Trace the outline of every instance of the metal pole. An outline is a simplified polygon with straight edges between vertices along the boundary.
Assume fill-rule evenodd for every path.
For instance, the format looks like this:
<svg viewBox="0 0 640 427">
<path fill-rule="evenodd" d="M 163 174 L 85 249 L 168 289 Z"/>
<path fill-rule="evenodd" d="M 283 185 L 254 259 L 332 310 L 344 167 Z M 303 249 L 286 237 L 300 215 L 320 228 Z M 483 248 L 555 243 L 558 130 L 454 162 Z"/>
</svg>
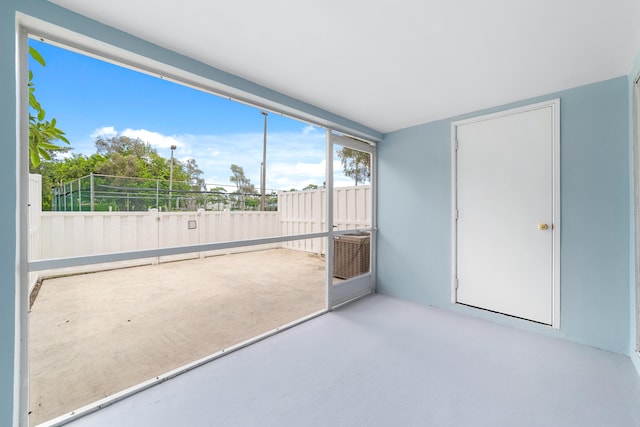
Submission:
<svg viewBox="0 0 640 427">
<path fill-rule="evenodd" d="M 169 198 L 168 209 L 170 210 L 173 208 L 171 207 L 172 201 L 172 186 L 173 176 L 174 156 L 174 150 L 177 148 L 176 145 L 171 145 L 170 149 L 171 149 L 170 170 L 170 175 L 169 194 Z"/>
<path fill-rule="evenodd" d="M 264 115 L 263 150 L 263 156 L 261 172 L 261 189 L 260 210 L 263 211 L 265 210 L 265 203 L 266 181 L 266 155 L 267 133 L 267 119 L 268 113 L 263 111 L 260 112 Z"/>
<path fill-rule="evenodd" d="M 331 130 L 327 128 L 325 132 L 326 134 L 326 175 L 325 198 L 326 202 L 325 211 L 325 215 L 328 235 L 326 245 L 326 307 L 329 311 L 333 309 L 333 293 L 334 249 L 334 219 L 333 214 L 334 202 L 333 191 L 334 187 L 333 178 L 333 164 L 334 148 L 331 136 Z"/>
<path fill-rule="evenodd" d="M 156 209 L 160 210 L 159 205 L 159 179 L 157 179 L 156 182 Z"/>
<path fill-rule="evenodd" d="M 78 201 L 79 211 L 82 211 L 82 199 L 81 184 L 81 180 L 82 179 L 78 178 L 78 193 L 79 193 L 78 197 Z"/>
<path fill-rule="evenodd" d="M 93 212 L 95 208 L 95 199 L 94 180 L 94 176 L 92 171 L 90 174 L 90 208 L 91 212 Z"/>
</svg>

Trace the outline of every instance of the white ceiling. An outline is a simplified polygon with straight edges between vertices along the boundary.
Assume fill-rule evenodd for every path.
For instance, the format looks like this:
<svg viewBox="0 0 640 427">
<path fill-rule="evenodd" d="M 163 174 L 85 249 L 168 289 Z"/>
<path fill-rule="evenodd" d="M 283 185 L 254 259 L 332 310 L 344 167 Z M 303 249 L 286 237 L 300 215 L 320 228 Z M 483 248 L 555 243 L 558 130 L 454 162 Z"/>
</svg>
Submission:
<svg viewBox="0 0 640 427">
<path fill-rule="evenodd" d="M 111 0 L 107 1 L 49 0 L 54 3 L 151 42 L 342 116 L 384 133 L 406 127 L 627 74 L 640 47 L 640 0 L 327 0 L 306 1 L 270 0 L 155 0 Z"/>
</svg>

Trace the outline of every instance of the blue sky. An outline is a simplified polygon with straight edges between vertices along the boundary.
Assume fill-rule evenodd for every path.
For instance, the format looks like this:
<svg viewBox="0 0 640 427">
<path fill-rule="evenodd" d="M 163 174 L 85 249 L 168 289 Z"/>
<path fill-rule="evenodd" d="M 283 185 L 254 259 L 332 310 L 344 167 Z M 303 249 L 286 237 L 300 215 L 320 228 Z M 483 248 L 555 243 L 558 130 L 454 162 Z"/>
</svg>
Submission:
<svg viewBox="0 0 640 427">
<path fill-rule="evenodd" d="M 90 155 L 95 153 L 94 141 L 99 135 L 108 137 L 122 135 L 139 138 L 153 145 L 162 156 L 169 158 L 171 144 L 178 145 L 174 156 L 182 161 L 192 157 L 196 160 L 208 184 L 230 185 L 230 164 L 241 165 L 253 184 L 259 189 L 263 138 L 263 116 L 258 109 L 69 51 L 35 40 L 30 40 L 30 44 L 40 52 L 47 62 L 46 67 L 41 66 L 30 58 L 30 68 L 33 72 L 37 98 L 46 110 L 48 119 L 55 117 L 60 128 L 65 131 L 75 153 Z M 277 190 L 302 189 L 308 184 L 322 185 L 325 180 L 325 129 L 270 113 L 268 117 L 267 152 L 267 188 Z M 341 185 L 354 185 L 346 177 Z M 338 172 L 342 168 L 339 163 L 335 165 Z"/>
</svg>

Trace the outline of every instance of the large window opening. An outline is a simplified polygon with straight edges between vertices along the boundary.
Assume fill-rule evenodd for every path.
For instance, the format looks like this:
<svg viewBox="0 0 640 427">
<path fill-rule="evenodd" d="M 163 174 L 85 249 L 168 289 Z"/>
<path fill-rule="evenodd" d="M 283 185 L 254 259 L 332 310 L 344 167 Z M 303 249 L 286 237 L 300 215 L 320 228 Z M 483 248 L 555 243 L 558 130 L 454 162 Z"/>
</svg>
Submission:
<svg viewBox="0 0 640 427">
<path fill-rule="evenodd" d="M 42 139 L 36 162 L 30 155 L 28 226 L 28 305 L 29 425 L 35 425 L 55 418 L 70 419 L 115 397 L 122 397 L 326 311 L 337 303 L 362 295 L 362 291 L 343 293 L 337 302 L 333 284 L 350 283 L 351 277 L 340 277 L 333 266 L 334 245 L 328 243 L 341 234 L 367 234 L 368 242 L 357 277 L 366 279 L 368 292 L 373 289 L 370 262 L 373 250 L 372 147 L 318 126 L 87 56 L 40 38 L 29 40 L 30 87 L 39 105 L 29 104 L 34 124 L 64 131 L 63 138 Z M 367 177 L 349 175 L 332 148 L 333 137 L 365 149 L 369 159 Z"/>
</svg>

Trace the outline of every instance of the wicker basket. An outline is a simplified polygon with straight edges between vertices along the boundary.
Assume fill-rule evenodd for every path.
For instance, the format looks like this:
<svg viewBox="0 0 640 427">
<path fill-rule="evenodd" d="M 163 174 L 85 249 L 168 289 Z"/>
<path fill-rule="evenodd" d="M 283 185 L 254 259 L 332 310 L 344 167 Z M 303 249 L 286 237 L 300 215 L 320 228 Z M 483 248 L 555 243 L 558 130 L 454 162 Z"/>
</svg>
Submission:
<svg viewBox="0 0 640 427">
<path fill-rule="evenodd" d="M 333 276 L 342 279 L 346 279 L 369 272 L 370 266 L 370 237 L 369 233 L 356 235 L 342 235 L 334 237 L 334 263 Z"/>
</svg>

